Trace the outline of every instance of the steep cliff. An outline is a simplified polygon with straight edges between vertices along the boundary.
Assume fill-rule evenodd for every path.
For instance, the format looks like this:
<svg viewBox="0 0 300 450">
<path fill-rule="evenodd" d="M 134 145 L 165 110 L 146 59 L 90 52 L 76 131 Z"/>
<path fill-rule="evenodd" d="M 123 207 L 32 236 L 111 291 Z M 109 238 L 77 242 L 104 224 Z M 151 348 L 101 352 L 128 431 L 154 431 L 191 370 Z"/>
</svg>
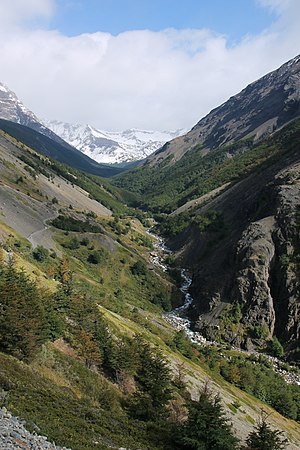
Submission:
<svg viewBox="0 0 300 450">
<path fill-rule="evenodd" d="M 194 327 L 211 338 L 224 339 L 232 344 L 250 348 L 267 345 L 276 336 L 294 360 L 299 357 L 297 348 L 300 336 L 300 304 L 299 297 L 300 243 L 299 239 L 300 221 L 300 124 L 296 122 L 278 134 L 275 140 L 269 139 L 267 146 L 281 145 L 282 153 L 261 165 L 248 177 L 232 186 L 218 196 L 207 202 L 197 210 L 196 217 L 202 217 L 213 211 L 219 218 L 219 226 L 201 230 L 196 221 L 177 238 L 173 243 L 177 249 L 179 259 L 192 267 L 194 275 L 191 291 L 195 300 L 190 309 L 189 313 L 194 322 Z"/>
</svg>

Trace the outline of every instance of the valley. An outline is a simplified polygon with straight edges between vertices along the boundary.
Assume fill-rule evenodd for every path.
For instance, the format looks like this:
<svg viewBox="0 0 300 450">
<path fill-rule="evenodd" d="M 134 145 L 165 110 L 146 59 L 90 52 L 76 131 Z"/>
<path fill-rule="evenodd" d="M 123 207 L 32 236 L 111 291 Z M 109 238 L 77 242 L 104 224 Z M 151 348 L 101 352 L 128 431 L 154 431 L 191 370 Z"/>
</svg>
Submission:
<svg viewBox="0 0 300 450">
<path fill-rule="evenodd" d="M 75 450 L 95 449 L 192 450 L 208 439 L 211 450 L 246 450 L 250 434 L 266 416 L 272 430 L 280 430 L 288 441 L 287 450 L 297 450 L 300 445 L 300 392 L 299 357 L 300 320 L 299 294 L 300 252 L 300 136 L 299 81 L 300 61 L 298 57 L 254 83 L 200 121 L 189 133 L 162 146 L 137 167 L 126 171 L 99 165 L 47 132 L 35 117 L 10 94 L 8 112 L 19 110 L 16 121 L 0 119 L 0 419 L 16 421 L 17 432 L 32 438 L 20 427 L 23 419 L 26 430 L 47 436 L 48 441 Z M 210 429 L 205 438 L 198 435 L 201 423 Z M 11 445 L 18 439 L 9 427 Z M 9 93 L 0 89 L 4 98 Z"/>
</svg>

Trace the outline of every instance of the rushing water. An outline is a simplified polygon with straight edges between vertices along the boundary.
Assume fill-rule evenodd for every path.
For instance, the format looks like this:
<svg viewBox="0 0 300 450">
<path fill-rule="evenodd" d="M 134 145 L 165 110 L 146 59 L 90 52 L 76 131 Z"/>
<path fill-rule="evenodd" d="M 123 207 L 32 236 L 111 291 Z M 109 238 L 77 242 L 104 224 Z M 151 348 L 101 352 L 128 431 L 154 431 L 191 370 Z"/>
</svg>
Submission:
<svg viewBox="0 0 300 450">
<path fill-rule="evenodd" d="M 184 314 L 192 303 L 193 302 L 193 298 L 189 292 L 189 288 L 193 280 L 186 269 L 181 269 L 182 283 L 180 289 L 184 297 L 184 303 L 170 312 L 164 314 L 164 319 L 174 327 L 177 331 L 184 330 L 189 338 L 194 343 L 210 345 L 215 343 L 206 340 L 199 332 L 195 332 L 191 330 L 191 322 Z M 166 247 L 164 240 L 148 230 L 148 234 L 154 239 L 154 250 L 150 255 L 152 264 L 161 268 L 165 272 L 169 269 L 165 262 L 166 256 L 172 252 Z"/>
<path fill-rule="evenodd" d="M 184 330 L 192 343 L 203 345 L 221 345 L 214 341 L 210 341 L 205 338 L 198 332 L 191 330 L 191 321 L 184 315 L 192 303 L 193 302 L 193 298 L 189 292 L 190 287 L 192 282 L 192 278 L 186 269 L 181 269 L 182 283 L 180 289 L 184 297 L 184 301 L 182 305 L 163 315 L 164 319 L 174 327 L 176 331 Z M 152 264 L 161 268 L 165 272 L 169 269 L 165 261 L 166 256 L 172 252 L 166 247 L 164 240 L 153 233 L 149 229 L 148 233 L 154 240 L 154 249 L 151 253 L 151 260 Z M 282 369 L 280 361 L 275 358 L 268 355 L 264 355 L 269 359 L 272 364 L 274 371 L 283 377 L 287 383 L 292 383 L 294 382 L 300 385 L 300 376 L 295 373 L 291 373 Z M 255 352 L 246 352 L 238 348 L 232 347 L 236 350 L 247 354 L 252 353 L 259 357 L 259 353 Z"/>
<path fill-rule="evenodd" d="M 188 273 L 185 269 L 181 269 L 181 276 L 183 281 L 180 289 L 184 297 L 184 303 L 170 312 L 164 314 L 165 320 L 172 325 L 177 331 L 184 330 L 191 341 L 191 342 L 199 344 L 204 344 L 208 345 L 213 343 L 208 341 L 198 332 L 194 332 L 191 328 L 191 324 L 190 320 L 186 317 L 184 315 L 193 301 L 193 298 L 189 292 L 189 290 L 192 280 Z"/>
</svg>

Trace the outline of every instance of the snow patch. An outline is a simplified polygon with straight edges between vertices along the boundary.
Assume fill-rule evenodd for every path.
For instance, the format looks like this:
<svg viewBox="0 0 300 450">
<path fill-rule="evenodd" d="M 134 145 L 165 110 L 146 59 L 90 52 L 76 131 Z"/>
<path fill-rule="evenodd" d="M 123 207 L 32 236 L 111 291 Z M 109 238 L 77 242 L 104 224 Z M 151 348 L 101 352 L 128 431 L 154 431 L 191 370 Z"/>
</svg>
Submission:
<svg viewBox="0 0 300 450">
<path fill-rule="evenodd" d="M 167 142 L 184 133 L 188 130 L 164 131 L 157 131 L 130 129 L 120 132 L 107 131 L 99 130 L 90 125 L 70 124 L 58 121 L 44 121 L 45 125 L 68 143 L 99 163 L 114 164 L 134 161 L 143 159 L 161 147 Z"/>
</svg>

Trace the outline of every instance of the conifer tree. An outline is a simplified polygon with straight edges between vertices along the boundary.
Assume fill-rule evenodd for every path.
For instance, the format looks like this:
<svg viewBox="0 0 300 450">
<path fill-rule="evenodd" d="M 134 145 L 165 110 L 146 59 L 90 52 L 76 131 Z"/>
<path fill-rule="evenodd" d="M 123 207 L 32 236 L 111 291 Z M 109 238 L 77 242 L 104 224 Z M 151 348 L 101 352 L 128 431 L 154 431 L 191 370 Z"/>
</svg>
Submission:
<svg viewBox="0 0 300 450">
<path fill-rule="evenodd" d="M 219 395 L 213 396 L 207 385 L 200 393 L 199 401 L 190 403 L 189 410 L 189 418 L 183 429 L 182 448 L 186 450 L 236 450 L 238 447 L 238 439 L 234 436 L 231 424 L 227 420 L 224 413 Z"/>
<path fill-rule="evenodd" d="M 18 271 L 14 268 L 14 264 L 10 263 L 2 272 L 0 279 L 1 305 L 0 316 L 0 351 L 8 353 L 22 359 L 31 359 L 46 339 L 48 333 L 45 312 L 42 301 L 42 295 L 39 291 L 35 283 L 28 278 L 23 271 Z"/>
<path fill-rule="evenodd" d="M 101 352 L 97 343 L 89 333 L 82 329 L 78 335 L 78 339 L 79 343 L 78 350 L 79 355 L 84 358 L 86 367 L 90 368 L 94 366 L 100 367 L 102 360 Z"/>
<path fill-rule="evenodd" d="M 137 374 L 137 379 L 139 384 L 145 393 L 147 393 L 151 398 L 155 409 L 159 409 L 163 408 L 171 397 L 171 379 L 170 370 L 166 362 L 160 353 L 153 349 L 148 344 L 144 344 L 140 354 L 140 367 Z"/>
<path fill-rule="evenodd" d="M 283 437 L 281 431 L 277 430 L 272 430 L 269 425 L 267 421 L 267 417 L 266 413 L 262 412 L 261 416 L 255 428 L 249 435 L 247 439 L 248 450 L 285 450 L 288 440 Z"/>
<path fill-rule="evenodd" d="M 141 420 L 148 421 L 157 421 L 167 413 L 166 406 L 172 395 L 171 388 L 171 379 L 170 370 L 166 362 L 160 353 L 154 349 L 148 344 L 144 342 L 139 337 L 133 342 L 135 346 L 139 341 L 140 345 L 136 352 L 138 357 L 137 370 L 135 377 L 137 383 L 138 389 L 131 398 L 129 404 L 129 411 L 130 415 Z"/>
</svg>

